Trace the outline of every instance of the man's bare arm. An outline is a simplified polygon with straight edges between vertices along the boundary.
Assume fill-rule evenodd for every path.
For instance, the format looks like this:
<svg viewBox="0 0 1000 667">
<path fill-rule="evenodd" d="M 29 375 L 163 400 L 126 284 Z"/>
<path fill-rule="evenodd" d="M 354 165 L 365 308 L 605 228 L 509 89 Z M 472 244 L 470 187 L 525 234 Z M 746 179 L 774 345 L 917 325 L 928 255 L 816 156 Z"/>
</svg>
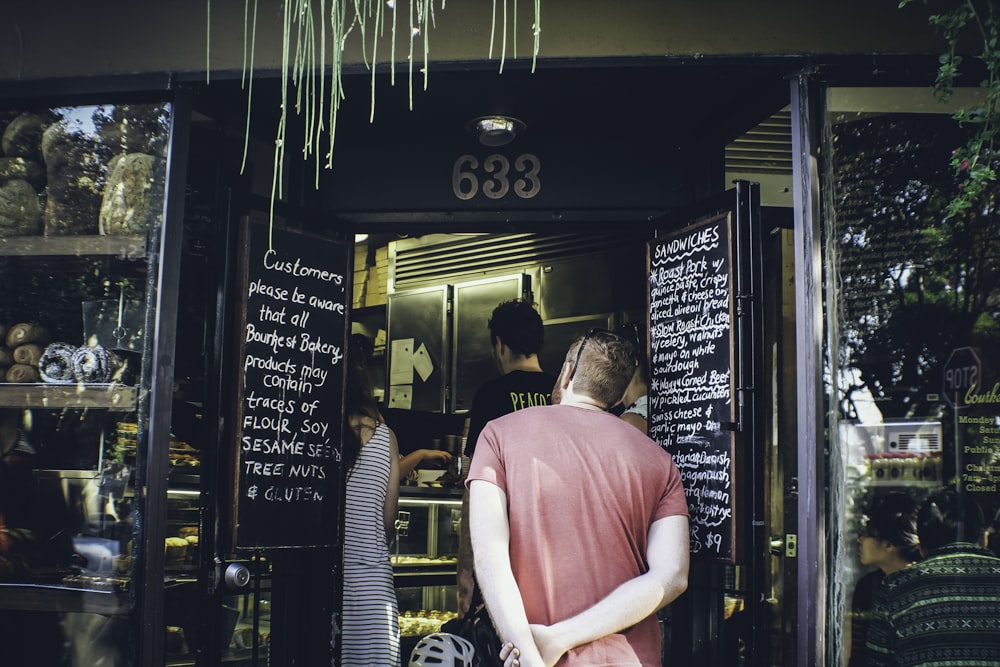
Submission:
<svg viewBox="0 0 1000 667">
<path fill-rule="evenodd" d="M 689 538 L 688 519 L 684 516 L 672 516 L 655 521 L 649 529 L 647 552 L 649 571 L 622 584 L 594 606 L 578 615 L 558 622 L 550 626 L 531 626 L 535 641 L 546 665 L 553 665 L 568 650 L 635 625 L 674 600 L 687 589 L 689 562 Z"/>
<path fill-rule="evenodd" d="M 533 667 L 542 665 L 541 657 L 534 643 L 525 612 L 522 597 L 513 575 L 509 552 L 510 534 L 506 495 L 503 490 L 491 483 L 481 480 L 473 480 L 470 484 L 469 532 L 472 540 L 476 577 L 497 631 L 503 641 L 512 643 L 519 651 L 519 662 L 522 667 Z"/>
</svg>

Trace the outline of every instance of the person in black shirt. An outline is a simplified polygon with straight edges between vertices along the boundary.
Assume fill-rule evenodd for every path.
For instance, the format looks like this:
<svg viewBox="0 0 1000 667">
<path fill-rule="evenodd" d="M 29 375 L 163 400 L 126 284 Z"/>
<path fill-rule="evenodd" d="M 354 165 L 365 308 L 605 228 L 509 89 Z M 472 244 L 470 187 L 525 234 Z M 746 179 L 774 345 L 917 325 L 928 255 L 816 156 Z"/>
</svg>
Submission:
<svg viewBox="0 0 1000 667">
<path fill-rule="evenodd" d="M 544 330 L 540 315 L 529 302 L 518 300 L 501 302 L 493 311 L 488 323 L 494 362 L 501 376 L 480 386 L 473 398 L 467 422 L 465 453 L 470 459 L 474 453 L 478 437 L 489 421 L 523 408 L 551 404 L 553 390 L 557 377 L 542 370 L 538 356 L 543 344 Z M 468 527 L 468 495 L 466 491 L 463 502 L 457 578 L 460 613 L 468 611 L 476 594 L 473 576 L 473 562 Z"/>
<path fill-rule="evenodd" d="M 472 458 L 479 435 L 488 421 L 523 408 L 538 405 L 551 404 L 551 394 L 556 381 L 555 376 L 542 370 L 538 356 L 543 344 L 544 332 L 541 316 L 529 302 L 513 300 L 501 303 L 494 309 L 489 324 L 492 356 L 501 376 L 480 386 L 474 396 L 469 414 L 465 454 Z"/>
</svg>

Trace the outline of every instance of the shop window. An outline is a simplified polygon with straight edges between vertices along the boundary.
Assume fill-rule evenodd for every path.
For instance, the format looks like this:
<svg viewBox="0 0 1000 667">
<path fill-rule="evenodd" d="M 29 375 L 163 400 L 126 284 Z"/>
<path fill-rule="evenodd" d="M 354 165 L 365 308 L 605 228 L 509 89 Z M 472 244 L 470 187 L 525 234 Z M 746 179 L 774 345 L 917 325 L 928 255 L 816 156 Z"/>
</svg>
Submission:
<svg viewBox="0 0 1000 667">
<path fill-rule="evenodd" d="M 946 210 L 958 186 L 950 159 L 952 150 L 966 142 L 970 128 L 961 126 L 950 116 L 954 108 L 938 103 L 930 89 L 841 89 L 828 90 L 825 138 L 824 265 L 828 423 L 829 635 L 840 664 L 857 664 L 860 640 L 852 635 L 852 599 L 862 577 L 877 568 L 859 556 L 859 535 L 865 531 L 864 515 L 876 497 L 901 491 L 919 502 L 931 489 L 952 484 L 978 500 L 990 518 L 998 511 L 1000 471 L 1000 212 L 995 191 L 966 213 L 949 217 Z M 961 90 L 952 98 L 955 105 L 967 105 L 976 91 Z"/>
</svg>

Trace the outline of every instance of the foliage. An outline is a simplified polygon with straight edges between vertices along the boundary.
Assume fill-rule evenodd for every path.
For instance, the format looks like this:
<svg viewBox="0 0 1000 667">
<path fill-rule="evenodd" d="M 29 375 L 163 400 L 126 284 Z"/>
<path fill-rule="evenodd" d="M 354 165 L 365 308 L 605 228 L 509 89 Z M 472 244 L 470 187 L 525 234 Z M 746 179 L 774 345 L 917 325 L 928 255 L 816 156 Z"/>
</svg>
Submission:
<svg viewBox="0 0 1000 667">
<path fill-rule="evenodd" d="M 397 30 L 407 36 L 409 48 L 406 58 L 411 109 L 414 74 L 418 56 L 414 49 L 421 48 L 423 57 L 422 76 L 425 90 L 428 82 L 429 33 L 435 19 L 435 0 L 328 0 L 283 0 L 281 4 L 283 33 L 280 117 L 276 130 L 274 171 L 272 182 L 272 222 L 274 200 L 282 197 L 282 175 L 286 145 L 286 127 L 290 108 L 304 118 L 305 128 L 302 156 L 305 160 L 319 151 L 321 142 L 326 141 L 325 167 L 332 168 L 338 109 L 345 96 L 342 78 L 342 56 L 348 37 L 356 30 L 361 40 L 365 63 L 371 72 L 370 118 L 374 118 L 376 63 L 381 39 L 389 33 L 391 83 L 395 85 Z M 248 91 L 247 122 L 247 142 L 252 104 L 252 86 L 259 0 L 246 0 L 244 14 L 244 65 L 243 82 Z M 493 57 L 498 15 L 502 23 L 500 46 L 500 69 L 502 73 L 506 56 L 508 24 L 517 25 L 517 0 L 500 0 L 500 8 L 494 0 L 488 57 Z M 533 72 L 539 49 L 541 0 L 532 0 L 534 12 L 532 66 Z M 315 185 L 318 189 L 320 160 L 316 160 Z M 211 22 L 211 0 L 206 0 L 207 20 Z M 511 30 L 514 54 L 516 58 L 516 32 Z M 401 16 L 400 4 L 406 4 L 407 16 Z M 444 10 L 447 0 L 440 0 L 440 10 Z M 244 167 L 248 149 L 244 146 Z M 513 7 L 508 14 L 508 1 Z"/>
<path fill-rule="evenodd" d="M 955 181 L 947 160 L 951 147 L 967 140 L 970 132 L 943 115 L 889 114 L 859 118 L 833 126 L 834 149 L 832 166 L 839 290 L 840 354 L 837 366 L 856 371 L 841 387 L 841 414 L 846 418 L 857 418 L 856 400 L 870 392 L 885 417 L 909 418 L 934 414 L 941 404 L 932 396 L 940 392 L 942 368 L 953 348 L 974 344 L 984 356 L 984 369 L 999 363 L 1000 335 L 997 323 L 1000 310 L 1000 213 L 995 190 L 984 194 L 978 210 L 947 216 Z M 1000 167 L 1000 158 L 990 166 Z"/>
<path fill-rule="evenodd" d="M 959 54 L 965 38 L 980 51 L 972 57 L 985 66 L 986 78 L 979 83 L 985 94 L 981 104 L 957 109 L 953 117 L 962 125 L 972 125 L 976 130 L 965 143 L 954 150 L 950 158 L 950 164 L 958 181 L 957 190 L 949 203 L 947 211 L 949 217 L 977 208 L 997 184 L 999 172 L 993 163 L 1000 148 L 997 144 L 1000 131 L 1000 23 L 995 0 L 948 0 L 949 8 L 930 15 L 928 21 L 946 38 L 947 50 L 939 58 L 940 63 L 935 80 L 935 93 L 940 101 L 948 101 L 962 72 L 963 56 Z M 915 0 L 899 0 L 900 9 L 910 4 Z M 921 0 L 924 5 L 929 5 L 928 0 Z"/>
</svg>

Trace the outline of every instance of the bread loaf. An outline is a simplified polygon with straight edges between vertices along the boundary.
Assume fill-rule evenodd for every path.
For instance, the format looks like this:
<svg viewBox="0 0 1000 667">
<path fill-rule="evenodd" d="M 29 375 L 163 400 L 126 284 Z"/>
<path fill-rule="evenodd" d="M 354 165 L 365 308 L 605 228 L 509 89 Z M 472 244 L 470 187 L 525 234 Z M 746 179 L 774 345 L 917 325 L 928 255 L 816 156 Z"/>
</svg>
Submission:
<svg viewBox="0 0 1000 667">
<path fill-rule="evenodd" d="M 7 333 L 6 340 L 7 347 L 13 348 L 30 343 L 35 343 L 43 346 L 48 343 L 48 332 L 42 325 L 35 323 L 19 323 L 12 326 Z"/>
<path fill-rule="evenodd" d="M 41 381 L 38 369 L 33 366 L 25 364 L 15 364 L 6 370 L 5 376 L 6 382 L 13 383 L 32 383 Z"/>
<path fill-rule="evenodd" d="M 43 351 L 42 347 L 34 343 L 29 343 L 14 348 L 13 353 L 13 358 L 15 363 L 31 365 L 38 367 Z"/>
<path fill-rule="evenodd" d="M 180 560 L 184 558 L 186 554 L 188 546 L 186 539 L 178 537 L 169 537 L 165 539 L 165 555 L 168 560 Z"/>
</svg>

